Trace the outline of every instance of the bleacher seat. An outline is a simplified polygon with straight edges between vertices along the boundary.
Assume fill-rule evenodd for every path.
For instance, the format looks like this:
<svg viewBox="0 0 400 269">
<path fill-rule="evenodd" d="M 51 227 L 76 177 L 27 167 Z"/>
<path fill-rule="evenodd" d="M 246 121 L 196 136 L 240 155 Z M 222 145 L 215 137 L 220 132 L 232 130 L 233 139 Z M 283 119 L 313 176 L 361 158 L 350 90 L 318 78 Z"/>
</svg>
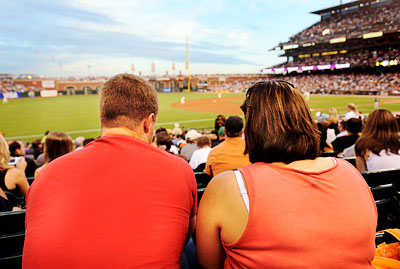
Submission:
<svg viewBox="0 0 400 269">
<path fill-rule="evenodd" d="M 22 254 L 24 242 L 25 234 L 25 210 L 20 211 L 16 211 L 4 212 L 0 213 L 0 268 L 22 268 Z"/>
<path fill-rule="evenodd" d="M 375 200 L 378 212 L 378 225 L 377 230 L 382 230 L 388 228 L 393 228 L 400 227 L 400 196 L 399 192 L 400 186 L 400 169 L 383 169 L 385 170 L 368 171 L 362 172 L 363 177 L 370 188 Z"/>
<path fill-rule="evenodd" d="M 199 205 L 199 203 L 208 183 L 210 182 L 211 178 L 209 175 L 204 172 L 194 172 L 197 184 L 198 198 L 197 202 Z"/>
<path fill-rule="evenodd" d="M 350 163 L 355 167 L 356 167 L 356 157 L 348 157 L 346 158 L 343 159 L 347 161 Z"/>
<path fill-rule="evenodd" d="M 337 151 L 332 151 L 334 152 L 324 152 L 320 154 L 320 157 L 337 157 L 337 155 L 341 152 Z"/>
</svg>

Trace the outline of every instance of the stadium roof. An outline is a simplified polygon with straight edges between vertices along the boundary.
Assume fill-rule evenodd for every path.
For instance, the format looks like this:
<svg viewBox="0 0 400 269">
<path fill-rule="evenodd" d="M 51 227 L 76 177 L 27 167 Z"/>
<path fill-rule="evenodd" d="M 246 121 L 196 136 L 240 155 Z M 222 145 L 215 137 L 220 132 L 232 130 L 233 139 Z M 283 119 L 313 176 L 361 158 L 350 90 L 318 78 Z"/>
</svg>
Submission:
<svg viewBox="0 0 400 269">
<path fill-rule="evenodd" d="M 377 0 L 356 0 L 358 1 L 353 1 L 345 4 L 339 5 L 324 9 L 312 12 L 310 13 L 314 14 L 321 15 L 329 12 L 343 9 L 347 7 L 348 8 L 353 6 L 357 6 L 368 2 L 385 2 L 385 0 L 381 1 Z"/>
</svg>

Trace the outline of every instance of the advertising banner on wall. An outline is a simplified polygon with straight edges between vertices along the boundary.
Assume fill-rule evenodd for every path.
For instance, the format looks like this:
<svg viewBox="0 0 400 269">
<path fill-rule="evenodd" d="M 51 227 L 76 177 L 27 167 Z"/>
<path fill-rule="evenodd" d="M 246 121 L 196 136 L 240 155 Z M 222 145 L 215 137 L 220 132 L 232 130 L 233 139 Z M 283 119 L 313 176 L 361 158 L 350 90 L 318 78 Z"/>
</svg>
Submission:
<svg viewBox="0 0 400 269">
<path fill-rule="evenodd" d="M 43 80 L 42 83 L 42 87 L 46 89 L 55 89 L 55 81 L 53 80 Z"/>
<path fill-rule="evenodd" d="M 20 94 L 17 92 L 7 92 L 2 94 L 4 95 L 8 98 L 6 99 L 15 99 L 20 98 Z"/>
<path fill-rule="evenodd" d="M 44 90 L 40 91 L 41 98 L 42 97 L 57 97 L 58 95 L 58 94 L 57 90 Z"/>
</svg>

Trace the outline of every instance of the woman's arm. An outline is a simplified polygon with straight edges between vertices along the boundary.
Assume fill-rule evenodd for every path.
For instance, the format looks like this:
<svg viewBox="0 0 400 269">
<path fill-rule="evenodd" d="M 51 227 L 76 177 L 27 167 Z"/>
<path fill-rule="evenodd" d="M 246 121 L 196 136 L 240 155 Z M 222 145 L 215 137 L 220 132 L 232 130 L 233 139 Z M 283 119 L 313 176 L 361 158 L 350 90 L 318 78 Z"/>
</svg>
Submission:
<svg viewBox="0 0 400 269">
<path fill-rule="evenodd" d="M 360 156 L 356 156 L 356 166 L 359 172 L 367 171 L 368 170 L 366 166 L 366 163 L 363 157 Z"/>
<path fill-rule="evenodd" d="M 204 268 L 223 268 L 225 258 L 225 254 L 220 237 L 220 216 L 225 213 L 220 211 L 222 208 L 220 198 L 220 177 L 221 173 L 213 179 L 208 185 L 200 203 L 197 216 L 196 237 L 196 246 L 197 256 L 200 263 Z"/>
<path fill-rule="evenodd" d="M 248 212 L 242 199 L 238 185 L 233 171 L 228 171 L 217 175 L 208 185 L 200 203 L 197 219 L 196 238 L 198 259 L 201 265 L 205 268 L 223 268 L 225 259 L 225 252 L 222 243 L 231 244 L 237 241 L 242 235 L 247 225 L 248 217 Z"/>
<path fill-rule="evenodd" d="M 29 184 L 25 176 L 25 172 L 17 168 L 12 168 L 7 171 L 5 182 L 6 180 L 6 186 L 11 190 L 16 188 L 17 187 L 19 188 L 20 192 L 22 195 L 26 195 L 27 192 L 29 187 Z"/>
</svg>

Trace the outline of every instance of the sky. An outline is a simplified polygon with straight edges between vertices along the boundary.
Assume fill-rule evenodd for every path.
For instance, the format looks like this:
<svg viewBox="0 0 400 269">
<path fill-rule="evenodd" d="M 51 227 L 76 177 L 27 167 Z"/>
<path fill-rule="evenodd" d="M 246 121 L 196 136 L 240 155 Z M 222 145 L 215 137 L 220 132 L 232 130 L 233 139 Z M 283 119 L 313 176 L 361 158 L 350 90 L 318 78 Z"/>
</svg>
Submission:
<svg viewBox="0 0 400 269">
<path fill-rule="evenodd" d="M 47 76 L 108 76 L 123 72 L 147 75 L 153 74 L 151 66 L 154 62 L 156 75 L 186 73 L 186 36 L 189 41 L 190 74 L 257 73 L 263 68 L 285 61 L 277 52 L 269 50 L 291 36 L 319 21 L 320 17 L 309 12 L 340 4 L 339 0 L 196 0 L 44 0 L 0 0 L 0 73 L 27 74 L 25 73 Z"/>
</svg>

